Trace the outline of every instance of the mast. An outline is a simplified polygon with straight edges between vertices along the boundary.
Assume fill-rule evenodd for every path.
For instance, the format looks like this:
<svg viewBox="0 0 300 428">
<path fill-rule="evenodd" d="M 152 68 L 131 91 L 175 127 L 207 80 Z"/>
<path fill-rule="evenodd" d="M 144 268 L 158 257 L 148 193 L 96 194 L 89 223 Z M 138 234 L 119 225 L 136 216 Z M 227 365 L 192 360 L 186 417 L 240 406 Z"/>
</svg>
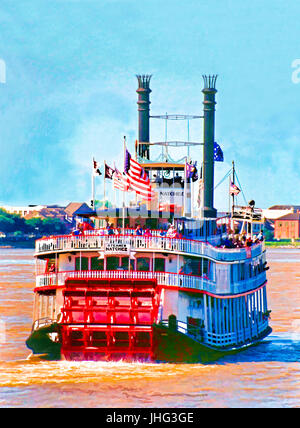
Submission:
<svg viewBox="0 0 300 428">
<path fill-rule="evenodd" d="M 232 183 L 235 184 L 235 165 L 233 160 L 232 163 Z M 234 209 L 235 201 L 234 197 L 234 193 L 232 191 L 232 215 L 233 217 Z"/>
<path fill-rule="evenodd" d="M 232 161 L 232 180 L 229 175 L 230 180 L 229 187 L 229 200 L 231 195 L 232 199 L 231 208 L 231 222 L 230 226 L 233 231 L 234 228 L 234 222 L 233 218 L 234 214 L 234 208 L 235 202 L 234 197 L 234 193 L 231 189 L 231 182 L 234 186 L 235 182 L 235 168 L 234 161 Z"/>
</svg>

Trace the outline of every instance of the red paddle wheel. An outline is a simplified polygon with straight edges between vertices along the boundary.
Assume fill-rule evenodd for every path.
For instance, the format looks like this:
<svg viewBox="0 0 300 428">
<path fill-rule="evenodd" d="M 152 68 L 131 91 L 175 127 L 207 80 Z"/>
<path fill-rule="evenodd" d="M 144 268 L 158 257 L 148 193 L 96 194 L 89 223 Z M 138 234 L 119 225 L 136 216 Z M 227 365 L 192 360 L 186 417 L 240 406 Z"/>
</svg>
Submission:
<svg viewBox="0 0 300 428">
<path fill-rule="evenodd" d="M 153 351 L 153 324 L 158 314 L 158 301 L 157 284 L 155 279 L 147 280 L 125 279 L 103 279 L 99 280 L 87 279 L 66 280 L 66 287 L 63 292 L 64 305 L 63 303 L 61 327 L 62 331 L 62 356 L 68 360 L 90 360 L 151 359 Z"/>
</svg>

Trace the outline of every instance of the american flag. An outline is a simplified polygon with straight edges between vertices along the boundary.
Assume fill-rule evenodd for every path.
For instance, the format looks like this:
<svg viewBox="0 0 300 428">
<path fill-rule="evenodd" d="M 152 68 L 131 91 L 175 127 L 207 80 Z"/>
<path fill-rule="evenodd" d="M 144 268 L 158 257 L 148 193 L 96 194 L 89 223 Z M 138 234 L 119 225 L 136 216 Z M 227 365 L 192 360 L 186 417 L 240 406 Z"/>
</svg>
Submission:
<svg viewBox="0 0 300 428">
<path fill-rule="evenodd" d="M 230 184 L 230 195 L 237 195 L 239 194 L 241 190 L 232 182 Z"/>
<path fill-rule="evenodd" d="M 129 179 L 123 174 L 115 167 L 115 170 L 113 176 L 113 184 L 114 188 L 119 189 L 117 190 L 127 191 L 129 190 L 130 184 Z"/>
<path fill-rule="evenodd" d="M 126 148 L 125 157 L 125 163 L 124 168 L 125 174 L 128 179 L 130 184 L 130 188 L 140 195 L 145 199 L 150 200 L 155 196 L 155 192 L 153 190 L 148 176 L 146 172 L 138 162 L 133 159 Z"/>
</svg>

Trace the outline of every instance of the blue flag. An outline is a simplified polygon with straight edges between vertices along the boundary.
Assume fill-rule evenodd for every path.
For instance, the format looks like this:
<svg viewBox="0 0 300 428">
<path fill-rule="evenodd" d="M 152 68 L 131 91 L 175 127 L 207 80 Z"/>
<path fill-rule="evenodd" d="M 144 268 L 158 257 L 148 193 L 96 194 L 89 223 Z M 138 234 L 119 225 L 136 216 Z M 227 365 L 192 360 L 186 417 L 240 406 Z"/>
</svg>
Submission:
<svg viewBox="0 0 300 428">
<path fill-rule="evenodd" d="M 214 143 L 214 161 L 224 162 L 222 161 L 224 161 L 224 157 L 223 152 L 219 145 L 215 142 Z"/>
</svg>

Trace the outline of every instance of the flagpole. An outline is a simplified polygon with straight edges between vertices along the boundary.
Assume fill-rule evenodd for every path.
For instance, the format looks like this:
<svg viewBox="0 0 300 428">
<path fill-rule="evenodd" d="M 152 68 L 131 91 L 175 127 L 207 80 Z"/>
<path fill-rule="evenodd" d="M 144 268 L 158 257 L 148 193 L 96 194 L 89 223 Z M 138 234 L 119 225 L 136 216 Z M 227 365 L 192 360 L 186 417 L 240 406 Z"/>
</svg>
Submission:
<svg viewBox="0 0 300 428">
<path fill-rule="evenodd" d="M 92 208 L 95 209 L 95 184 L 94 167 L 94 159 L 93 157 L 93 161 L 92 178 Z"/>
<path fill-rule="evenodd" d="M 122 216 L 122 220 L 123 234 L 125 234 L 125 191 L 123 191 L 123 203 Z M 126 136 L 124 136 L 124 161 L 125 163 L 126 153 Z"/>
<path fill-rule="evenodd" d="M 112 192 L 114 192 L 114 200 L 115 208 L 117 208 L 117 193 L 116 189 Z M 113 180 L 113 188 L 114 186 L 114 174 L 116 174 L 116 170 L 115 161 L 114 163 L 114 171 L 115 171 L 113 175 L 112 182 Z"/>
<path fill-rule="evenodd" d="M 191 216 L 193 219 L 194 215 L 194 183 L 191 179 Z"/>
<path fill-rule="evenodd" d="M 184 216 L 186 216 L 187 212 L 187 156 L 185 159 L 185 167 L 184 172 L 185 172 L 184 189 Z"/>
<path fill-rule="evenodd" d="M 104 210 L 106 206 L 106 180 L 105 182 L 106 176 L 106 162 L 104 159 L 104 175 L 103 190 L 103 194 L 104 206 Z"/>
<path fill-rule="evenodd" d="M 231 192 L 230 194 L 231 190 L 231 174 L 229 174 L 228 180 L 229 178 L 228 189 L 228 205 L 229 203 L 228 208 L 229 208 L 228 212 L 230 215 L 232 211 L 231 208 Z"/>
<path fill-rule="evenodd" d="M 234 185 L 235 183 L 235 168 L 234 161 L 232 161 L 232 181 Z M 232 214 L 234 211 L 235 200 L 234 197 L 234 193 L 232 193 Z"/>
</svg>

